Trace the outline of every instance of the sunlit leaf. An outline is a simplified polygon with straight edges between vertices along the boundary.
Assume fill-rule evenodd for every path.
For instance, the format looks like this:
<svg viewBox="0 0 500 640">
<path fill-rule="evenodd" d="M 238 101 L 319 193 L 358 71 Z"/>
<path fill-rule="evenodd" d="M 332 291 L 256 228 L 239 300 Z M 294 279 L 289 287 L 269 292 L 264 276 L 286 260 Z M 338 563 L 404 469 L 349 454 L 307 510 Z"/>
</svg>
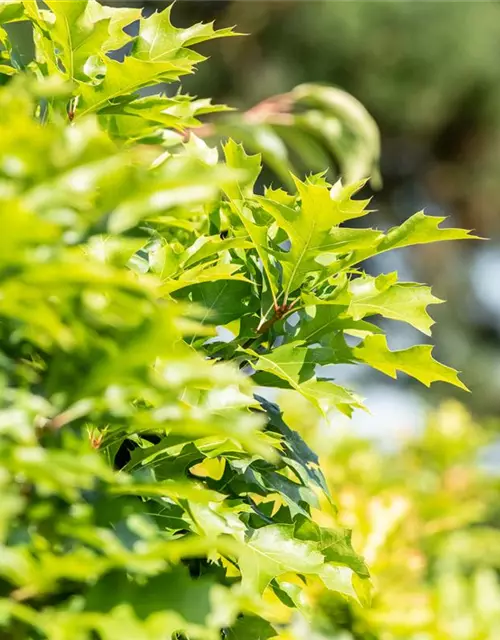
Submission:
<svg viewBox="0 0 500 640">
<path fill-rule="evenodd" d="M 432 346 L 426 345 L 420 345 L 397 351 L 390 351 L 384 336 L 378 335 L 366 337 L 362 345 L 353 349 L 354 355 L 364 362 L 390 376 L 396 378 L 398 370 L 415 378 L 427 386 L 436 381 L 443 381 L 465 390 L 468 389 L 459 379 L 455 370 L 440 363 L 432 358 Z"/>
</svg>

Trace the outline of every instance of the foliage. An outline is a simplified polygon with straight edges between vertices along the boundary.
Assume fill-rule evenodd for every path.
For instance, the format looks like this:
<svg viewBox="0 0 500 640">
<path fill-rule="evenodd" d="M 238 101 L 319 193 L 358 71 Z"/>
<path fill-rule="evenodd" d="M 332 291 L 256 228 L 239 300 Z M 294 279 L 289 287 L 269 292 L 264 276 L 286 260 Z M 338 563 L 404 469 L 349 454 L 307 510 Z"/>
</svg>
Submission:
<svg viewBox="0 0 500 640">
<path fill-rule="evenodd" d="M 348 606 L 318 590 L 308 595 L 318 608 L 315 638 L 340 638 L 348 640 L 492 640 L 500 634 L 500 581 L 498 575 L 500 556 L 500 532 L 498 528 L 498 475 L 494 468 L 498 443 L 496 430 L 475 424 L 464 408 L 456 402 L 447 402 L 430 415 L 423 431 L 400 440 L 389 449 L 379 449 L 371 443 L 346 434 L 330 441 L 330 452 L 323 455 L 322 462 L 328 480 L 337 497 L 340 518 L 353 527 L 355 545 L 363 552 L 372 572 L 377 594 L 370 609 Z"/>
<path fill-rule="evenodd" d="M 0 523 L 0 626 L 8 638 L 214 638 L 302 637 L 293 625 L 308 624 L 317 613 L 302 605 L 302 590 L 317 587 L 365 603 L 370 592 L 368 568 L 352 546 L 350 532 L 338 525 L 318 460 L 301 435 L 291 430 L 270 398 L 280 390 L 285 403 L 304 402 L 311 416 L 351 412 L 363 404 L 352 392 L 321 376 L 321 365 L 362 362 L 395 377 L 399 370 L 427 384 L 439 380 L 463 387 L 455 371 L 433 360 L 429 344 L 391 352 L 379 327 L 365 318 L 377 315 L 407 322 L 428 334 L 431 323 L 425 307 L 438 301 L 424 285 L 397 282 L 396 273 L 372 278 L 360 268 L 364 260 L 389 250 L 425 242 L 471 237 L 466 231 L 438 227 L 442 220 L 419 213 L 387 232 L 344 225 L 369 213 L 367 200 L 353 199 L 364 183 L 330 185 L 321 174 L 296 181 L 295 195 L 269 188 L 262 196 L 253 193 L 261 162 L 231 140 L 224 147 L 225 161 L 189 130 L 198 124 L 198 116 L 221 108 L 180 93 L 172 96 L 139 91 L 178 80 L 204 59 L 190 47 L 233 32 L 201 24 L 184 30 L 172 27 L 169 10 L 143 18 L 137 9 L 108 9 L 93 1 L 46 2 L 47 10 L 28 0 L 1 4 L 4 87 L 0 90 L 1 306 L 1 380 L 0 445 L 3 506 Z M 35 56 L 30 62 L 19 56 L 8 35 L 10 23 L 22 20 L 31 23 Z M 332 516 L 326 527 L 315 511 Z"/>
</svg>

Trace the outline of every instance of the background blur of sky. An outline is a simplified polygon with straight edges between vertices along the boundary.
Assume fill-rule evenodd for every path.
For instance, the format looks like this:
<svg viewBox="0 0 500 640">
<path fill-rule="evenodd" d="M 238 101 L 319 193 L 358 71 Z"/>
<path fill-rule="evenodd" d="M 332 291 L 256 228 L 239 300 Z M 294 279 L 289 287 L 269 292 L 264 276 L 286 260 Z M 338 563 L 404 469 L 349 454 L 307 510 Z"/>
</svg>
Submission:
<svg viewBox="0 0 500 640">
<path fill-rule="evenodd" d="M 500 415 L 500 2 L 357 2 L 262 0 L 194 1 L 177 2 L 173 10 L 173 22 L 180 26 L 215 19 L 219 26 L 236 25 L 247 37 L 216 41 L 201 50 L 212 58 L 183 84 L 192 93 L 245 109 L 268 96 L 286 91 L 303 82 L 331 83 L 347 90 L 362 101 L 375 118 L 382 132 L 382 190 L 374 194 L 377 213 L 372 214 L 373 225 L 383 228 L 400 222 L 422 207 L 430 214 L 451 216 L 453 224 L 475 229 L 480 235 L 490 238 L 490 242 L 450 243 L 392 253 L 370 266 L 374 273 L 398 270 L 403 279 L 431 283 L 435 294 L 449 302 L 430 309 L 437 322 L 433 337 L 436 356 L 463 372 L 462 377 L 473 393 L 469 396 L 456 392 L 477 414 Z M 423 402 L 432 404 L 454 392 L 438 384 L 429 393 L 405 379 L 396 384 L 372 373 L 353 373 L 346 367 L 339 375 L 366 396 L 377 424 L 388 429 L 408 429 L 419 425 L 423 415 Z M 389 344 L 398 348 L 425 341 L 425 336 L 391 321 Z M 135 3 L 152 9 L 168 3 L 143 1 Z"/>
</svg>

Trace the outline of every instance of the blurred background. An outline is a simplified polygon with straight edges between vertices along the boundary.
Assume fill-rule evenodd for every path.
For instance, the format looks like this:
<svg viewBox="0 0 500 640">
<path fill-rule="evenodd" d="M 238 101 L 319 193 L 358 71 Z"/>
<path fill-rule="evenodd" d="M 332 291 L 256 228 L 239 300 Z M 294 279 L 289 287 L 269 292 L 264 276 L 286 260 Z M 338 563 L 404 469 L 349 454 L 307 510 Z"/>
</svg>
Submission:
<svg viewBox="0 0 500 640">
<path fill-rule="evenodd" d="M 381 229 L 397 224 L 424 207 L 429 214 L 449 216 L 453 225 L 467 227 L 488 238 L 489 242 L 449 243 L 394 252 L 367 266 L 374 272 L 398 270 L 402 279 L 431 283 L 435 294 L 448 302 L 430 309 L 437 323 L 432 340 L 436 345 L 435 356 L 459 370 L 473 394 L 458 396 L 479 416 L 498 414 L 500 407 L 500 4 L 487 2 L 361 2 L 237 0 L 177 2 L 171 16 L 177 27 L 214 19 L 219 27 L 233 25 L 248 36 L 212 42 L 200 50 L 212 58 L 182 84 L 191 93 L 246 110 L 269 96 L 286 92 L 304 82 L 325 83 L 343 88 L 357 97 L 375 118 L 382 135 L 381 171 L 383 187 L 373 192 L 376 211 L 370 222 Z M 384 426 L 384 438 L 391 429 L 413 429 L 421 427 L 427 404 L 434 405 L 454 392 L 439 383 L 430 392 L 402 379 L 398 385 L 375 373 L 351 372 L 348 368 L 337 375 L 361 391 L 374 415 L 357 419 L 360 425 Z M 391 321 L 389 341 L 393 349 L 425 341 L 425 336 Z M 151 11 L 169 3 L 144 1 L 134 3 Z"/>
</svg>

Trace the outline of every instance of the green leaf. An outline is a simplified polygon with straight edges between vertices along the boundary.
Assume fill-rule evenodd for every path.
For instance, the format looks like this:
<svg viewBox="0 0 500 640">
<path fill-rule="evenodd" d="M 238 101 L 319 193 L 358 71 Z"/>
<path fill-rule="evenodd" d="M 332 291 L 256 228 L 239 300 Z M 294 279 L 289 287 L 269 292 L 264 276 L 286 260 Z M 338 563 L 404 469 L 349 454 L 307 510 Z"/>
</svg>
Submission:
<svg viewBox="0 0 500 640">
<path fill-rule="evenodd" d="M 117 7 L 109 7 L 96 2 L 88 2 L 85 14 L 89 21 L 94 22 L 94 29 L 98 31 L 103 22 L 107 28 L 107 38 L 102 42 L 101 47 L 104 52 L 108 52 L 119 49 L 129 42 L 133 38 L 125 32 L 124 28 L 130 25 L 141 18 L 141 8 Z"/>
<path fill-rule="evenodd" d="M 62 2 L 55 0 L 49 0 L 47 4 L 55 17 L 55 23 L 51 25 L 49 33 L 53 43 L 56 56 L 60 61 L 67 79 L 89 82 L 90 77 L 87 66 L 93 58 L 101 56 L 101 64 L 105 73 L 106 69 L 105 59 L 101 55 L 120 48 L 133 39 L 123 29 L 140 17 L 140 10 L 127 8 L 111 10 L 96 3 L 85 0 L 78 0 L 70 2 Z"/>
<path fill-rule="evenodd" d="M 77 78 L 81 79 L 86 77 L 83 71 L 85 64 L 89 58 L 99 52 L 108 35 L 108 27 L 109 19 L 98 22 L 94 22 L 85 17 L 85 13 L 88 6 L 87 0 L 75 0 L 71 2 L 61 2 L 54 0 L 48 0 L 46 4 L 55 16 L 55 22 L 51 27 L 50 34 L 55 45 L 60 52 L 59 57 L 65 72 L 67 79 L 72 80 Z"/>
<path fill-rule="evenodd" d="M 293 189 L 294 185 L 290 172 L 290 168 L 288 152 L 287 148 L 280 136 L 275 131 L 273 128 L 257 119 L 249 124 L 242 122 L 220 126 L 220 133 L 225 137 L 235 138 L 241 141 L 244 147 L 251 151 L 257 152 L 262 158 L 263 164 L 268 166 L 280 179 L 287 187 Z"/>
<path fill-rule="evenodd" d="M 253 532 L 239 558 L 243 589 L 263 591 L 272 580 L 290 572 L 320 577 L 328 589 L 340 592 L 355 598 L 357 597 L 352 581 L 354 574 L 350 566 L 339 565 L 338 561 L 330 562 L 329 556 L 337 558 L 348 555 L 366 579 L 368 575 L 364 562 L 351 551 L 349 534 L 337 536 L 332 531 L 322 530 L 312 523 L 310 527 L 306 524 L 307 519 L 298 516 L 300 525 L 272 525 L 261 528 Z"/>
<path fill-rule="evenodd" d="M 278 431 L 284 437 L 281 446 L 286 452 L 287 458 L 292 459 L 300 466 L 294 465 L 294 469 L 300 474 L 304 482 L 313 483 L 319 487 L 325 495 L 329 494 L 326 482 L 321 470 L 318 457 L 308 446 L 297 432 L 292 430 L 288 426 L 283 420 L 279 407 L 263 398 L 259 396 L 255 396 L 267 414 L 269 419 L 268 426 Z"/>
<path fill-rule="evenodd" d="M 168 279 L 162 286 L 160 291 L 164 294 L 171 293 L 185 287 L 206 282 L 213 282 L 223 280 L 250 282 L 244 275 L 238 272 L 240 266 L 236 264 L 225 264 L 221 263 L 213 266 L 199 265 L 185 271 L 176 279 Z"/>
<path fill-rule="evenodd" d="M 274 217 L 278 225 L 286 232 L 291 244 L 290 250 L 279 254 L 283 270 L 283 286 L 285 290 L 285 303 L 291 293 L 301 286 L 309 275 L 321 271 L 323 267 L 317 260 L 319 255 L 327 253 L 335 242 L 330 235 L 331 229 L 346 220 L 365 215 L 368 202 L 352 200 L 352 196 L 364 185 L 363 181 L 345 188 L 338 184 L 331 191 L 324 185 L 295 180 L 301 201 L 299 211 L 268 198 L 259 198 L 259 202 L 263 205 L 264 209 Z"/>
<path fill-rule="evenodd" d="M 239 185 L 235 185 L 230 191 L 226 190 L 227 195 L 232 199 L 236 200 L 240 199 L 243 195 L 248 195 L 253 193 L 253 188 L 261 171 L 261 158 L 260 154 L 252 155 L 248 155 L 245 151 L 242 145 L 237 143 L 230 139 L 223 147 L 226 162 L 229 167 L 243 171 L 243 177 Z"/>
<path fill-rule="evenodd" d="M 189 267 L 200 261 L 227 250 L 234 249 L 249 249 L 254 246 L 244 238 L 239 237 L 222 239 L 218 236 L 199 236 L 196 240 L 184 253 L 180 258 L 181 264 L 185 267 Z"/>
<path fill-rule="evenodd" d="M 358 574 L 361 578 L 369 578 L 369 573 L 364 561 L 354 550 L 352 546 L 351 531 L 346 529 L 339 529 L 337 530 L 321 527 L 311 520 L 298 515 L 295 520 L 295 535 L 297 539 L 315 541 L 328 562 L 346 565 Z"/>
<path fill-rule="evenodd" d="M 335 227 L 329 231 L 330 241 L 324 245 L 325 252 L 320 254 L 316 259 L 317 263 L 327 266 L 336 259 L 339 254 L 344 254 L 356 250 L 376 246 L 383 237 L 382 232 L 372 229 L 353 229 L 345 227 Z"/>
<path fill-rule="evenodd" d="M 347 291 L 337 297 L 334 302 L 348 304 L 348 312 L 354 320 L 360 320 L 366 316 L 379 315 L 391 319 L 406 322 L 427 335 L 431 334 L 430 327 L 435 323 L 426 311 L 428 305 L 439 304 L 444 302 L 431 294 L 430 288 L 419 284 L 397 282 L 397 273 L 382 275 L 375 278 L 365 275 L 350 281 Z"/>
<path fill-rule="evenodd" d="M 255 591 L 262 593 L 271 580 L 287 572 L 294 572 L 302 574 L 316 574 L 321 570 L 324 563 L 324 557 L 315 544 L 308 541 L 302 541 L 295 538 L 293 525 L 270 525 L 254 531 L 243 549 L 239 559 L 243 589 L 249 592 Z"/>
<path fill-rule="evenodd" d="M 229 140 L 223 148 L 228 167 L 245 172 L 239 184 L 225 188 L 225 192 L 230 199 L 232 211 L 238 216 L 254 247 L 259 257 L 269 285 L 273 301 L 276 302 L 278 289 L 277 282 L 277 275 L 273 270 L 269 258 L 268 227 L 257 224 L 250 209 L 244 205 L 241 199 L 247 194 L 251 193 L 261 170 L 261 155 L 247 155 L 242 146 L 237 144 L 233 140 Z"/>
<path fill-rule="evenodd" d="M 148 484 L 139 484 L 137 483 L 113 487 L 110 493 L 122 495 L 133 495 L 145 497 L 151 497 L 158 496 L 164 498 L 169 498 L 175 500 L 189 500 L 194 502 L 207 504 L 222 500 L 224 496 L 214 491 L 210 491 L 199 484 L 192 482 L 182 482 L 170 480 L 165 482 L 159 482 Z"/>
<path fill-rule="evenodd" d="M 227 632 L 226 637 L 230 640 L 269 640 L 276 637 L 277 633 L 275 629 L 264 619 L 256 616 L 245 615 L 240 617 L 232 627 Z"/>
<path fill-rule="evenodd" d="M 342 344 L 339 340 L 339 331 L 355 335 L 362 333 L 380 333 L 381 331 L 378 327 L 355 317 L 347 305 L 343 305 L 336 299 L 332 301 L 322 300 L 310 294 L 304 294 L 304 298 L 307 306 L 301 314 L 301 318 L 295 338 L 299 340 L 303 340 L 310 344 L 320 343 L 331 348 L 338 353 L 338 357 L 344 361 L 350 359 L 348 351 L 342 349 Z"/>
<path fill-rule="evenodd" d="M 440 363 L 432 358 L 432 345 L 420 345 L 397 351 L 390 351 L 385 337 L 380 334 L 366 337 L 362 345 L 353 349 L 353 353 L 359 360 L 396 379 L 398 370 L 415 378 L 427 386 L 436 381 L 443 381 L 468 391 L 467 387 L 460 381 L 455 370 Z"/>
<path fill-rule="evenodd" d="M 9 76 L 15 75 L 18 71 L 13 67 L 6 65 L 0 64 L 0 74 L 3 74 Z"/>
<path fill-rule="evenodd" d="M 125 122 L 135 121 L 142 122 L 143 126 L 163 125 L 165 127 L 180 129 L 199 126 L 200 122 L 196 117 L 203 114 L 228 110 L 222 105 L 212 105 L 210 100 L 196 99 L 181 94 L 174 97 L 169 97 L 162 95 L 147 96 L 134 99 L 132 102 L 112 102 L 100 109 L 100 113 L 114 115 L 114 126 L 123 130 Z M 195 139 L 191 133 L 190 140 Z"/>
<path fill-rule="evenodd" d="M 21 20 L 24 14 L 23 7 L 23 2 L 10 1 L 8 2 L 4 2 L 0 8 L 0 24 L 4 24 L 13 21 Z"/>
<path fill-rule="evenodd" d="M 175 28 L 170 21 L 172 5 L 160 12 L 154 12 L 147 18 L 142 19 L 140 23 L 139 35 L 134 44 L 133 54 L 139 58 L 154 61 L 174 60 L 181 50 L 199 43 L 217 38 L 236 35 L 231 28 L 214 30 L 213 23 L 206 24 L 200 23 L 185 29 Z M 198 61 L 203 60 L 203 57 L 197 54 L 194 59 Z M 181 55 L 189 55 L 184 50 Z M 190 56 L 194 53 L 189 51 Z"/>
<path fill-rule="evenodd" d="M 184 58 L 174 61 L 157 61 L 144 60 L 129 56 L 122 62 L 106 59 L 106 72 L 105 77 L 100 84 L 94 85 L 79 82 L 79 87 L 81 99 L 81 107 L 77 110 L 76 118 L 81 118 L 91 112 L 96 112 L 108 106 L 115 100 L 122 97 L 134 97 L 135 92 L 139 89 L 160 82 L 177 80 L 180 76 L 191 71 L 192 63 Z"/>
<path fill-rule="evenodd" d="M 440 224 L 446 219 L 445 217 L 427 216 L 422 212 L 418 212 L 412 216 L 402 224 L 389 230 L 384 238 L 377 248 L 377 253 L 407 246 L 421 244 L 427 244 L 432 242 L 465 239 L 480 239 L 476 236 L 472 235 L 470 231 L 454 228 L 440 228 Z"/>
<path fill-rule="evenodd" d="M 270 386 L 274 386 L 273 378 L 275 377 L 285 382 L 291 388 L 297 391 L 314 405 L 322 413 L 327 413 L 330 408 L 337 407 L 340 411 L 350 414 L 353 408 L 362 408 L 360 401 L 351 392 L 329 381 L 315 380 L 315 368 L 319 360 L 319 356 L 314 349 L 305 347 L 304 343 L 296 341 L 275 348 L 270 354 L 258 354 L 250 350 L 244 351 L 254 358 L 252 365 L 256 370 L 271 374 L 270 382 L 258 375 L 254 379 L 260 384 L 266 383 Z"/>
<path fill-rule="evenodd" d="M 215 282 L 208 282 L 181 289 L 176 296 L 182 299 L 187 299 L 193 303 L 198 304 L 202 310 L 199 319 L 203 323 L 225 325 L 242 317 L 252 311 L 256 311 L 255 300 L 251 301 L 251 286 L 248 282 L 229 280 L 219 280 Z"/>
</svg>

